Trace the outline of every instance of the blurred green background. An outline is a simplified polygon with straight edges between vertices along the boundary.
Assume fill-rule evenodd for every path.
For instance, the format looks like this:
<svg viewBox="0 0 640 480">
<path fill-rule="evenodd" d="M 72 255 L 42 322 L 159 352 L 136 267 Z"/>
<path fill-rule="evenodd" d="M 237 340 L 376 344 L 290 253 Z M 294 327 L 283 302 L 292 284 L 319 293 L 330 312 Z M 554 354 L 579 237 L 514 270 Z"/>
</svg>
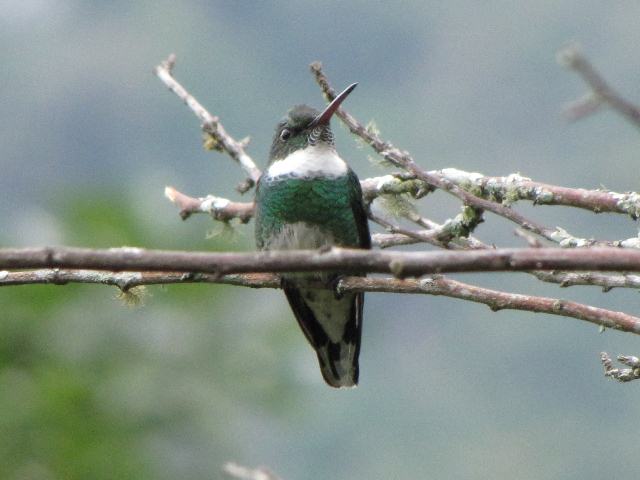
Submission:
<svg viewBox="0 0 640 480">
<path fill-rule="evenodd" d="M 51 244 L 219 250 L 252 250 L 252 225 L 239 227 L 233 237 L 206 234 L 217 227 L 203 215 L 183 223 L 162 193 L 166 184 L 196 196 L 211 193 L 241 200 L 233 187 L 244 177 L 234 163 L 220 154 L 202 151 L 197 119 L 150 73 L 171 51 L 179 56 L 174 75 L 222 121 L 232 136 L 253 138 L 248 150 L 263 167 L 275 123 L 293 103 L 324 104 L 306 66 L 321 59 L 336 88 L 360 81 L 346 108 L 363 121 L 375 120 L 384 137 L 409 150 L 425 168 L 453 167 L 498 175 L 519 172 L 550 184 L 638 191 L 638 131 L 608 111 L 570 125 L 559 116 L 563 104 L 585 93 L 580 80 L 554 63 L 555 51 L 569 41 L 580 41 L 591 59 L 623 94 L 640 102 L 639 4 L 631 2 L 566 1 L 510 2 L 308 2 L 188 1 L 92 2 L 41 0 L 0 1 L 0 108 L 0 242 L 4 247 Z M 324 385 L 312 354 L 279 292 L 206 285 L 150 287 L 141 308 L 125 307 L 111 287 L 70 285 L 4 288 L 0 290 L 0 479 L 221 479 L 224 461 L 268 465 L 285 479 L 483 478 L 631 479 L 640 475 L 637 446 L 640 417 L 640 384 L 619 385 L 602 378 L 598 352 L 640 354 L 639 338 L 567 319 L 509 311 L 491 313 L 484 307 L 445 298 L 368 294 L 359 389 L 335 392 Z M 640 302 L 636 291 L 613 291 L 605 295 L 595 288 L 560 289 L 538 284 L 525 275 L 462 276 L 489 287 L 568 298 L 637 314 Z M 563 226 L 578 235 L 615 239 L 636 236 L 638 226 L 623 216 L 597 216 L 560 208 L 521 208 L 544 224 Z M 384 173 L 343 129 L 336 126 L 338 147 L 361 177 Z M 486 242 L 522 246 L 508 223 L 490 216 L 476 233 Z M 422 212 L 440 222 L 457 212 L 458 204 L 441 193 L 425 200 Z"/>
</svg>

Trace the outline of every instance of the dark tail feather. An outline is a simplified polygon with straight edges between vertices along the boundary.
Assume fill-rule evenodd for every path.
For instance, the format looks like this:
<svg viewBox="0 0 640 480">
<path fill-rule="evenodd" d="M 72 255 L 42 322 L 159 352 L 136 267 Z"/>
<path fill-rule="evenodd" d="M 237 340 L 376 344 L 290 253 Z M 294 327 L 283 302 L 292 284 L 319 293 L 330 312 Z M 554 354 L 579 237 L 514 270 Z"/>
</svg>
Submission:
<svg viewBox="0 0 640 480">
<path fill-rule="evenodd" d="M 330 342 L 322 346 L 315 347 L 319 362 L 322 375 L 327 384 L 335 388 L 340 388 L 353 387 L 357 386 L 359 374 L 359 368 L 356 347 L 352 344 L 347 344 L 343 342 L 337 343 Z"/>
<path fill-rule="evenodd" d="M 322 375 L 328 385 L 336 388 L 356 386 L 358 382 L 359 370 L 358 360 L 360 348 L 364 294 L 360 293 L 346 295 L 339 299 L 333 297 L 333 292 L 317 290 L 300 290 L 287 282 L 283 285 L 286 296 L 298 322 L 307 339 L 317 353 Z M 335 301 L 333 312 L 318 308 L 319 302 Z M 340 325 L 345 325 L 341 335 L 336 339 L 336 329 L 340 331 Z"/>
</svg>

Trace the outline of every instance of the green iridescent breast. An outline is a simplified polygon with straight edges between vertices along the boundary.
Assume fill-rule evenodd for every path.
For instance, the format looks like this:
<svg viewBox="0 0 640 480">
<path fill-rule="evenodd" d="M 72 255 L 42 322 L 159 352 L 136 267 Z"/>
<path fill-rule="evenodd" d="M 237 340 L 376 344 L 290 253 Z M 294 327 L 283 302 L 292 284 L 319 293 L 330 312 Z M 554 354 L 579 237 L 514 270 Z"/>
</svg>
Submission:
<svg viewBox="0 0 640 480">
<path fill-rule="evenodd" d="M 370 242 L 366 217 L 364 213 L 359 182 L 354 173 L 350 169 L 346 175 L 335 177 L 324 177 L 306 178 L 283 176 L 273 178 L 267 176 L 260 181 L 256 195 L 256 241 L 259 249 L 267 248 L 272 238 L 282 232 L 285 226 L 302 222 L 311 226 L 317 226 L 319 230 L 330 233 L 337 245 L 368 248 Z"/>
</svg>

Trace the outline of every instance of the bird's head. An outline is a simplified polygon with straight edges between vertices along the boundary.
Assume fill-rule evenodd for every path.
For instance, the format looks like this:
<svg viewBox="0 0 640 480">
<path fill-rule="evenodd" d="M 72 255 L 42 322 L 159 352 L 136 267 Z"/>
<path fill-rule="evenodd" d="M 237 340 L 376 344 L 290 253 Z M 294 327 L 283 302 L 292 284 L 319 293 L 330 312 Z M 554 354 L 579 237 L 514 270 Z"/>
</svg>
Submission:
<svg viewBox="0 0 640 480">
<path fill-rule="evenodd" d="M 286 157 L 297 150 L 304 149 L 310 146 L 326 146 L 333 147 L 333 134 L 330 127 L 330 119 L 344 100 L 358 84 L 354 83 L 338 95 L 334 99 L 322 112 L 306 105 L 297 105 L 290 109 L 284 119 L 277 124 L 270 152 L 270 158 L 272 162 Z"/>
</svg>

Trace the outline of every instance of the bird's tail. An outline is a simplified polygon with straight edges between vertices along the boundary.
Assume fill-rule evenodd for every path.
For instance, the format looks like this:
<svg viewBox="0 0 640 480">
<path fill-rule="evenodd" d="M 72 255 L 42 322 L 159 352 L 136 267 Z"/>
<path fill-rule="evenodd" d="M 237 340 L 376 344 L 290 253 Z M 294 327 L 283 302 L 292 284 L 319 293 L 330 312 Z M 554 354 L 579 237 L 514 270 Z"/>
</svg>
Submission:
<svg viewBox="0 0 640 480">
<path fill-rule="evenodd" d="M 358 356 L 357 347 L 353 344 L 342 342 L 334 343 L 328 341 L 325 345 L 315 347 L 318 358 L 322 375 L 327 384 L 335 388 L 344 388 L 357 386 L 359 374 Z"/>
<path fill-rule="evenodd" d="M 364 297 L 364 293 L 347 294 L 337 299 L 332 291 L 298 289 L 294 285 L 285 283 L 283 288 L 298 322 L 306 337 L 317 353 L 322 375 L 328 385 L 337 388 L 357 386 L 359 373 L 358 357 L 360 348 Z"/>
</svg>

